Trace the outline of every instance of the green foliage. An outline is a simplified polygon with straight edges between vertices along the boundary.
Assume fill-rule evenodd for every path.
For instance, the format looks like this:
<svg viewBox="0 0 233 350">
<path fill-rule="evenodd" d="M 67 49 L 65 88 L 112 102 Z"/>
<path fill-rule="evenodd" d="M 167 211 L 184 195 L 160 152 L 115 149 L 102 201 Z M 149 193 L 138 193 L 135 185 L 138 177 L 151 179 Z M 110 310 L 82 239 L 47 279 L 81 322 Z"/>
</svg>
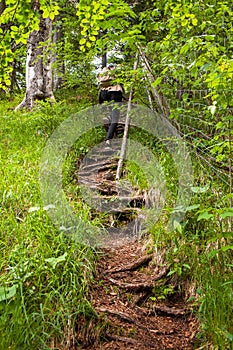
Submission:
<svg viewBox="0 0 233 350">
<path fill-rule="evenodd" d="M 125 1 L 119 0 L 112 2 L 107 0 L 95 1 L 84 1 L 79 2 L 77 14 L 80 20 L 81 32 L 82 37 L 80 40 L 80 50 L 84 52 L 89 49 L 93 47 L 96 41 L 97 41 L 97 46 L 104 48 L 107 43 L 111 45 L 111 40 L 120 39 L 118 34 L 125 36 L 124 31 L 129 29 L 129 18 L 135 18 L 135 14 L 130 7 Z M 106 35 L 101 35 L 101 39 L 97 40 L 99 34 L 101 29 Z M 128 37 L 131 37 L 129 33 Z"/>
<path fill-rule="evenodd" d="M 0 69 L 0 88 L 5 89 L 11 85 L 10 77 L 13 70 L 12 64 L 17 56 L 16 50 L 22 47 L 24 47 L 25 52 L 29 34 L 33 31 L 38 31 L 40 22 L 40 9 L 44 18 L 50 17 L 52 21 L 59 12 L 59 7 L 56 1 L 50 1 L 49 3 L 45 0 L 40 0 L 40 8 L 37 2 L 34 3 L 30 0 L 25 1 L 7 0 L 5 2 L 5 8 L 1 14 L 0 19 L 0 48 L 1 52 Z"/>
</svg>

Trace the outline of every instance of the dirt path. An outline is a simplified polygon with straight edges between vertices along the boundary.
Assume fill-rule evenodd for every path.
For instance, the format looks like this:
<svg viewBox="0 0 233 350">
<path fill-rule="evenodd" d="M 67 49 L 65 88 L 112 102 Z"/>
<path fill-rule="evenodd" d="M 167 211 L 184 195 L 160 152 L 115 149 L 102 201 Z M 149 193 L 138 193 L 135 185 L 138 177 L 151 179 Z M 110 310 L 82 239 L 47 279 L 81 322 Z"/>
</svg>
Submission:
<svg viewBox="0 0 233 350">
<path fill-rule="evenodd" d="M 158 256 L 148 253 L 144 245 L 135 238 L 127 241 L 124 236 L 122 242 L 117 241 L 111 236 L 112 241 L 100 251 L 100 257 L 96 268 L 95 281 L 90 289 L 89 300 L 96 311 L 96 318 L 89 321 L 80 322 L 77 331 L 79 338 L 80 349 L 96 350 L 113 349 L 133 349 L 138 350 L 157 349 L 190 350 L 196 348 L 198 341 L 195 337 L 198 329 L 197 320 L 193 315 L 191 306 L 185 302 L 179 292 L 175 280 L 168 275 L 169 269 Z M 87 188 L 96 190 L 103 197 L 112 205 L 111 198 L 118 194 L 115 177 L 117 163 L 114 157 L 114 150 L 106 150 L 98 147 L 93 149 L 83 161 L 82 166 L 78 169 L 77 178 L 79 183 Z M 123 210 L 118 208 L 114 209 L 115 216 L 125 214 L 125 210 L 129 211 L 129 221 L 132 216 L 132 212 L 143 204 L 143 200 L 138 193 L 133 191 L 129 192 L 125 191 L 124 196 L 131 196 L 128 206 Z M 101 207 L 97 200 L 94 196 L 93 201 Z M 164 294 L 169 294 L 166 299 Z"/>
<path fill-rule="evenodd" d="M 142 244 L 136 242 L 132 242 L 124 245 L 113 248 L 104 249 L 96 270 L 96 280 L 91 289 L 89 299 L 96 311 L 99 319 L 96 321 L 94 334 L 90 335 L 86 329 L 87 340 L 86 344 L 83 343 L 82 349 L 133 349 L 137 350 L 156 349 L 185 349 L 187 350 L 196 348 L 198 342 L 195 338 L 198 326 L 197 321 L 193 315 L 189 305 L 187 305 L 178 292 L 174 292 L 166 301 L 162 301 L 158 298 L 153 297 L 153 290 L 155 285 L 168 285 L 169 279 L 167 276 L 168 270 L 166 266 L 156 266 L 154 260 L 154 256 L 146 253 Z"/>
</svg>

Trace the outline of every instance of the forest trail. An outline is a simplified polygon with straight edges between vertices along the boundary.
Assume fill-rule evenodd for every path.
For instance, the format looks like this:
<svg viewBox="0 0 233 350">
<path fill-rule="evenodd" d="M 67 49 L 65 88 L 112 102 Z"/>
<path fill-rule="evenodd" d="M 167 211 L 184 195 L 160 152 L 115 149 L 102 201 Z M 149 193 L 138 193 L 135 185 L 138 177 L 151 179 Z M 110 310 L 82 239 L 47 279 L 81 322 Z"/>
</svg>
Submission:
<svg viewBox="0 0 233 350">
<path fill-rule="evenodd" d="M 90 289 L 89 300 L 96 311 L 97 319 L 94 325 L 88 325 L 82 333 L 81 349 L 94 349 L 98 350 L 105 349 L 138 349 L 142 350 L 153 349 L 163 350 L 168 349 L 179 350 L 183 349 L 190 350 L 196 348 L 198 341 L 195 337 L 198 330 L 198 322 L 192 312 L 192 307 L 187 303 L 177 289 L 174 281 L 167 275 L 169 270 L 166 265 L 156 263 L 154 254 L 147 254 L 146 248 L 141 242 L 135 241 L 116 247 L 102 249 L 102 253 L 96 268 L 95 280 Z M 162 295 L 155 296 L 154 291 L 161 286 L 165 288 L 173 284 L 174 292 L 164 300 L 159 300 Z M 91 326 L 95 331 L 90 332 Z"/>
<path fill-rule="evenodd" d="M 96 319 L 89 322 L 84 321 L 78 326 L 79 342 L 81 349 L 97 350 L 106 349 L 138 349 L 142 350 L 153 349 L 169 349 L 178 350 L 183 349 L 190 350 L 196 348 L 199 340 L 195 338 L 198 330 L 198 323 L 193 313 L 192 305 L 187 304 L 183 295 L 179 291 L 178 283 L 175 277 L 168 275 L 170 269 L 165 265 L 162 257 L 149 250 L 145 239 L 133 236 L 127 237 L 123 235 L 123 239 L 117 239 L 115 235 L 100 251 L 95 273 L 95 279 L 90 288 L 88 299 L 96 312 Z M 77 178 L 80 184 L 92 189 L 108 202 L 113 197 L 117 194 L 115 179 L 117 164 L 116 158 L 109 160 L 112 150 L 104 150 L 94 149 L 82 163 L 77 172 Z M 131 193 L 131 199 L 128 206 L 123 209 L 115 207 L 113 214 L 118 223 L 124 213 L 124 220 L 129 220 L 134 210 L 143 205 L 143 196 L 139 193 Z M 99 200 L 96 196 L 92 196 L 92 200 Z M 130 193 L 123 193 L 127 197 Z M 103 205 L 97 201 L 97 205 Z"/>
</svg>

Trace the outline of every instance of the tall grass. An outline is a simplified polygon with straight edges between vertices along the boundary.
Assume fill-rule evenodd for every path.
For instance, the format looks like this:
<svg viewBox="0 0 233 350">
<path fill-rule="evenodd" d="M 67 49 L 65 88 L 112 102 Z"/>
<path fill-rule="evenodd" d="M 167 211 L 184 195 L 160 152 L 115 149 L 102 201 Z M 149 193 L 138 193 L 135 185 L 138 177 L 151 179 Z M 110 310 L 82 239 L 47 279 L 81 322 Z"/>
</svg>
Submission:
<svg viewBox="0 0 233 350">
<path fill-rule="evenodd" d="M 40 159 L 41 154 L 47 140 L 58 124 L 78 108 L 75 103 L 68 111 L 64 103 L 57 104 L 53 106 L 42 104 L 32 112 L 12 112 L 12 102 L 5 100 L 0 106 L 0 130 L 1 134 L 0 155 L 0 212 L 1 216 L 0 225 L 0 264 L 1 268 L 0 283 L 0 349 L 35 349 L 64 348 L 78 321 L 80 316 L 93 317 L 94 313 L 86 297 L 88 286 L 93 277 L 93 267 L 95 256 L 94 250 L 72 240 L 58 231 L 49 220 L 41 202 L 38 179 Z M 84 106 L 80 103 L 79 109 Z"/>
</svg>

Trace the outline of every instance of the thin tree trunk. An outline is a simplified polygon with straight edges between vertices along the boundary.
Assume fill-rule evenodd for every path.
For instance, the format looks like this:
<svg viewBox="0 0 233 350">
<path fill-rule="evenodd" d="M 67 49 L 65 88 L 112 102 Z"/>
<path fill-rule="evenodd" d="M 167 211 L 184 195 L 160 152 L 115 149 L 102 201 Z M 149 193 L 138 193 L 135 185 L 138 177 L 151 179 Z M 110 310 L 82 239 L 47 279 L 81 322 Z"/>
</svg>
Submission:
<svg viewBox="0 0 233 350">
<path fill-rule="evenodd" d="M 22 108 L 32 109 L 35 100 L 46 100 L 55 101 L 52 86 L 52 55 L 48 47 L 47 41 L 51 40 L 52 28 L 52 22 L 50 18 L 45 19 L 41 17 L 40 22 L 40 27 L 38 31 L 34 31 L 29 34 L 28 43 L 27 55 L 26 68 L 26 91 L 25 96 L 23 100 L 16 108 L 16 110 Z"/>
<path fill-rule="evenodd" d="M 231 122 L 229 119 L 228 124 L 228 129 L 229 147 L 229 154 L 230 152 L 229 159 L 229 178 L 230 196 L 229 201 L 230 206 L 231 210 L 233 206 L 232 193 L 233 182 L 232 179 L 232 141 L 231 126 Z M 229 230 L 232 231 L 232 217 L 229 217 Z"/>
<path fill-rule="evenodd" d="M 130 115 L 132 99 L 133 97 L 134 87 L 132 86 L 129 97 L 128 104 L 127 112 L 126 117 L 125 123 L 124 132 L 121 149 L 118 165 L 116 175 L 116 180 L 120 180 L 123 165 L 123 161 L 125 157 L 127 142 L 128 133 L 130 121 Z M 136 70 L 138 65 L 139 57 L 137 54 L 137 58 L 134 64 L 134 70 Z"/>
<path fill-rule="evenodd" d="M 139 46 L 138 45 L 139 52 L 142 59 L 144 63 L 144 65 L 147 71 L 147 76 L 151 86 L 151 89 L 159 107 L 160 111 L 162 112 L 163 116 L 168 117 L 170 113 L 169 105 L 168 104 L 164 96 L 160 93 L 159 93 L 155 87 L 153 87 L 153 83 L 155 80 L 154 76 L 153 75 L 152 70 L 144 52 L 143 52 L 141 47 Z"/>
<path fill-rule="evenodd" d="M 2 14 L 6 7 L 6 5 L 5 0 L 1 0 L 3 1 L 0 1 L 0 16 Z"/>
<path fill-rule="evenodd" d="M 1 0 L 3 1 L 0 1 L 0 17 L 4 11 L 6 7 L 6 5 L 5 0 Z M 0 93 L 5 93 L 5 90 L 1 88 L 0 89 Z M 0 25 L 0 29 L 3 30 L 4 30 L 4 26 L 6 25 Z M 4 85 L 4 83 L 1 84 Z"/>
<path fill-rule="evenodd" d="M 102 69 L 107 66 L 107 52 L 105 52 L 103 53 L 101 59 L 102 57 L 101 62 L 101 67 Z"/>
</svg>

